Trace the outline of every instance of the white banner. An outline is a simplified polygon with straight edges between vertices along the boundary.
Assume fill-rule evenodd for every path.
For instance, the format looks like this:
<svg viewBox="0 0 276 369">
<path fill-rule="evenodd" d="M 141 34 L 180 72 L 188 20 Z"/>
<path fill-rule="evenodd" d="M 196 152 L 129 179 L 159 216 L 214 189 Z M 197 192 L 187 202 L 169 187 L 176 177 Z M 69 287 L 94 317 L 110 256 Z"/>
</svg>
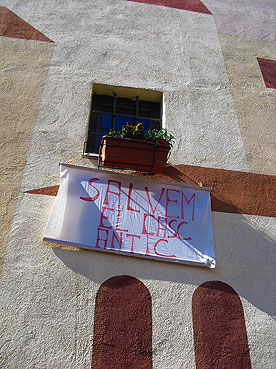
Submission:
<svg viewBox="0 0 276 369">
<path fill-rule="evenodd" d="M 60 186 L 51 216 L 42 240 L 78 246 L 95 250 L 181 263 L 194 264 L 214 268 L 215 264 L 213 243 L 212 224 L 209 189 L 177 183 L 92 169 L 65 164 L 61 164 L 60 168 L 61 174 Z"/>
</svg>

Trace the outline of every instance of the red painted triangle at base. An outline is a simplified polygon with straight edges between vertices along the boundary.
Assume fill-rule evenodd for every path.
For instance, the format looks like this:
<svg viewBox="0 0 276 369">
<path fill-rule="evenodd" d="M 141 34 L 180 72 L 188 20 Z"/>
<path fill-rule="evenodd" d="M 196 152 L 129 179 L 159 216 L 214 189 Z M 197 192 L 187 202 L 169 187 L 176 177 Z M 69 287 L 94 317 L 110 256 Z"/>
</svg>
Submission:
<svg viewBox="0 0 276 369">
<path fill-rule="evenodd" d="M 0 36 L 15 38 L 25 39 L 30 40 L 37 40 L 39 41 L 54 42 L 37 30 L 18 16 L 8 9 L 4 7 L 0 7 Z"/>
<path fill-rule="evenodd" d="M 207 14 L 212 14 L 200 0 L 129 0 L 127 1 L 131 1 L 148 4 L 157 5 L 174 8 L 179 9 Z"/>
</svg>

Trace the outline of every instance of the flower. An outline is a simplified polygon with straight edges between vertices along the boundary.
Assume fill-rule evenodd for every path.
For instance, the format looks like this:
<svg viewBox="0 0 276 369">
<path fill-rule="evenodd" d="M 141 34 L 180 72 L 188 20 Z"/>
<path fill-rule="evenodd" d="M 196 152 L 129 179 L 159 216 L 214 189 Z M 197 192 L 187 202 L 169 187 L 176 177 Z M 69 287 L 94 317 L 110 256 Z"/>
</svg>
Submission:
<svg viewBox="0 0 276 369">
<path fill-rule="evenodd" d="M 128 122 L 127 123 L 127 124 L 122 127 L 122 136 L 125 138 L 129 137 L 130 138 L 131 138 L 134 130 L 134 126 Z"/>
<path fill-rule="evenodd" d="M 135 132 L 139 132 L 140 134 L 144 132 L 144 127 L 142 123 L 140 121 L 135 127 Z"/>
<path fill-rule="evenodd" d="M 157 144 L 161 144 L 165 141 L 172 147 L 175 141 L 175 137 L 169 132 L 164 128 L 159 130 L 154 128 L 149 130 L 145 131 L 143 124 L 140 122 L 134 126 L 131 123 L 127 122 L 127 124 L 122 127 L 122 130 L 110 130 L 108 135 L 114 138 L 129 138 L 142 140 L 154 142 Z"/>
</svg>

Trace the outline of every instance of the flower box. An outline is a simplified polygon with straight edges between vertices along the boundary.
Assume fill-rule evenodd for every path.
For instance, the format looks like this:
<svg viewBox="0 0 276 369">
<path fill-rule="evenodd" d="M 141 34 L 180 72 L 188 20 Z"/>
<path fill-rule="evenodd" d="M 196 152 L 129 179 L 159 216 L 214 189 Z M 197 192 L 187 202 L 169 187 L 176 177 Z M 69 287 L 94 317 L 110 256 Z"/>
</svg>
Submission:
<svg viewBox="0 0 276 369">
<path fill-rule="evenodd" d="M 164 173 L 168 156 L 170 149 L 170 145 L 163 139 L 161 144 L 153 142 L 128 138 L 117 138 L 109 136 L 103 136 L 100 151 L 99 166 L 102 166 L 114 168 L 123 168 L 155 173 Z"/>
</svg>

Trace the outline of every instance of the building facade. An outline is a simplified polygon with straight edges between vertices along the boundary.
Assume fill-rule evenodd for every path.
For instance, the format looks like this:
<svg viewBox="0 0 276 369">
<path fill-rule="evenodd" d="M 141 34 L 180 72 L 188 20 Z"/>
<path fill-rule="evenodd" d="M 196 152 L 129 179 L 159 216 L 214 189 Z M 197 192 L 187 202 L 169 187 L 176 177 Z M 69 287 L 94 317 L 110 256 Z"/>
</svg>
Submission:
<svg viewBox="0 0 276 369">
<path fill-rule="evenodd" d="M 238 0 L 234 3 L 220 0 L 154 0 L 32 1 L 2 0 L 0 5 L 1 95 L 1 261 L 1 343 L 0 366 L 4 368 L 67 368 L 124 369 L 128 368 L 189 369 L 271 369 L 275 368 L 276 304 L 276 209 L 276 132 L 276 6 L 274 1 Z M 97 169 L 97 155 L 84 155 L 91 109 L 92 94 L 112 95 L 115 88 L 120 98 L 134 99 L 137 94 L 144 101 L 160 101 L 162 126 L 169 130 L 176 138 L 166 171 L 149 177 L 211 188 L 213 232 L 216 262 L 216 269 L 170 263 L 86 250 L 76 247 L 45 244 L 42 239 L 58 190 L 60 161 Z"/>
</svg>

